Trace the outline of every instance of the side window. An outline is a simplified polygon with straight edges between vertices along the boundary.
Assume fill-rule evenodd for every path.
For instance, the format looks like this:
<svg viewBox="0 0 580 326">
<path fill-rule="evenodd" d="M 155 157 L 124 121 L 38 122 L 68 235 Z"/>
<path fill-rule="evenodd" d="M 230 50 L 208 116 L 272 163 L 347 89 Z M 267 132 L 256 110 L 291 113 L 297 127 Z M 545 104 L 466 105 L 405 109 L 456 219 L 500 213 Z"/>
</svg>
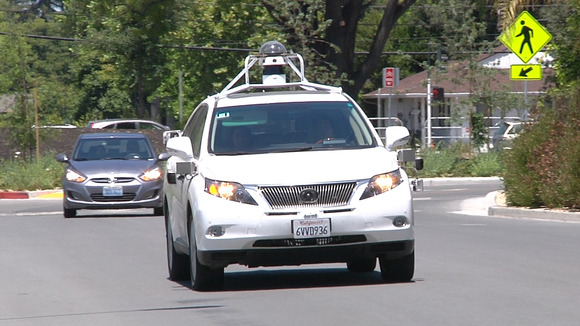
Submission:
<svg viewBox="0 0 580 326">
<path fill-rule="evenodd" d="M 184 135 L 189 137 L 192 143 L 194 157 L 199 157 L 201 149 L 201 145 L 203 132 L 203 127 L 204 127 L 208 109 L 207 105 L 202 104 L 195 110 L 191 119 L 185 127 L 184 131 Z"/>
<path fill-rule="evenodd" d="M 135 123 L 133 122 L 122 122 L 117 124 L 116 129 L 136 129 Z"/>
</svg>

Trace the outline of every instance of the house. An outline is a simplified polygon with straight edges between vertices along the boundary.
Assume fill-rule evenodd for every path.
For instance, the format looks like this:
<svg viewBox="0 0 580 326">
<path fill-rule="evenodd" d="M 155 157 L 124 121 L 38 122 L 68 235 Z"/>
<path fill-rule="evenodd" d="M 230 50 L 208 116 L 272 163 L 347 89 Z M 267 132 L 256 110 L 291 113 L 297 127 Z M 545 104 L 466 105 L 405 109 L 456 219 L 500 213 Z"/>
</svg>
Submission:
<svg viewBox="0 0 580 326">
<path fill-rule="evenodd" d="M 533 67 L 541 72 L 541 80 L 512 80 L 510 76 L 510 65 L 523 65 L 522 61 L 505 47 L 505 45 L 497 48 L 491 53 L 479 56 L 476 61 L 478 69 L 467 70 L 468 62 L 449 61 L 446 68 L 433 72 L 424 71 L 400 80 L 398 87 L 384 87 L 362 96 L 366 101 L 377 102 L 377 116 L 379 121 L 387 117 L 399 119 L 410 131 L 415 141 L 420 141 L 422 145 L 457 141 L 470 142 L 470 113 L 482 113 L 485 117 L 489 138 L 493 135 L 498 123 L 503 120 L 526 120 L 530 109 L 534 104 L 537 97 L 545 93 L 549 87 L 553 86 L 549 81 L 553 73 L 552 64 L 553 58 L 545 52 L 538 52 L 526 65 L 542 65 Z M 440 101 L 431 101 L 431 91 L 436 87 L 444 90 L 444 99 Z M 514 69 L 522 69 L 524 74 L 529 67 L 525 66 L 515 66 Z M 378 122 L 377 126 L 380 131 L 388 122 Z"/>
</svg>

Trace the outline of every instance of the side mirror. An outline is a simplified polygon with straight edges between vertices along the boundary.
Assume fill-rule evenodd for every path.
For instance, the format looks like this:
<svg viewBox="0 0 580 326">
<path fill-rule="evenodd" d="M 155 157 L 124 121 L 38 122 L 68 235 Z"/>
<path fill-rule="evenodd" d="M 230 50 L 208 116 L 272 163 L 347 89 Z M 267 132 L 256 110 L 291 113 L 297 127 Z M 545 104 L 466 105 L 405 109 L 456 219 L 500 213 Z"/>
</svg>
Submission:
<svg viewBox="0 0 580 326">
<path fill-rule="evenodd" d="M 170 138 L 177 137 L 181 136 L 182 132 L 183 131 L 177 130 L 169 130 L 163 132 L 163 143 L 166 144 Z"/>
<path fill-rule="evenodd" d="M 68 163 L 69 161 L 69 159 L 66 154 L 63 153 L 55 155 L 55 160 L 61 163 Z"/>
<path fill-rule="evenodd" d="M 165 152 L 166 153 L 160 153 L 158 156 L 157 160 L 160 161 L 164 161 L 168 160 L 171 156 L 170 154 Z"/>
<path fill-rule="evenodd" d="M 170 156 L 177 156 L 185 160 L 189 160 L 189 159 L 193 158 L 193 150 L 191 142 L 189 137 L 184 136 L 180 137 L 175 137 L 168 139 L 166 144 L 167 152 Z"/>
<path fill-rule="evenodd" d="M 396 147 L 404 145 L 409 141 L 410 134 L 407 128 L 403 126 L 391 126 L 386 128 L 386 143 L 385 147 L 390 151 L 394 150 Z"/>
</svg>

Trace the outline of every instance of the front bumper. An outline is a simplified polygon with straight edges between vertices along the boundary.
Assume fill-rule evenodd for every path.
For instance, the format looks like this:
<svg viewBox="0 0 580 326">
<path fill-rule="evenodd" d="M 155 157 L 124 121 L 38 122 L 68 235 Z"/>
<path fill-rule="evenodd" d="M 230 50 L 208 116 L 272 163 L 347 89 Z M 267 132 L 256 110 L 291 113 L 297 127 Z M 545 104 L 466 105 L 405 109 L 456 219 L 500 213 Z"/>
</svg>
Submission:
<svg viewBox="0 0 580 326">
<path fill-rule="evenodd" d="M 162 185 L 162 181 L 143 183 L 135 181 L 122 185 L 123 189 L 121 196 L 103 196 L 103 184 L 98 184 L 86 183 L 80 184 L 64 181 L 63 186 L 64 199 L 63 204 L 66 209 L 113 209 L 136 208 L 156 208 L 162 206 Z"/>
<path fill-rule="evenodd" d="M 370 259 L 378 257 L 399 258 L 414 252 L 414 240 L 406 240 L 404 241 L 352 244 L 350 245 L 330 246 L 312 246 L 287 248 L 265 249 L 238 250 L 218 251 L 204 251 L 198 252 L 198 258 L 203 265 L 214 267 L 224 267 L 230 264 L 239 264 L 246 265 L 250 267 L 267 266 L 299 265 L 304 264 L 349 262 L 364 259 Z"/>
</svg>

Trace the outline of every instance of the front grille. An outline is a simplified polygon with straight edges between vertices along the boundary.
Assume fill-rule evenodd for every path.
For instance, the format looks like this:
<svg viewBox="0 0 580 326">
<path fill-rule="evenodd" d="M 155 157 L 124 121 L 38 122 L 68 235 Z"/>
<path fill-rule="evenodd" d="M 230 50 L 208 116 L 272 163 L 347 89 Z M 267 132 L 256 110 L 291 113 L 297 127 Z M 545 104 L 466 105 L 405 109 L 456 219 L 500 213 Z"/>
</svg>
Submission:
<svg viewBox="0 0 580 326">
<path fill-rule="evenodd" d="M 114 183 L 127 183 L 131 182 L 136 179 L 130 177 L 116 177 L 112 180 L 114 180 Z M 90 180 L 95 183 L 109 183 L 110 179 L 108 178 L 94 178 Z"/>
<path fill-rule="evenodd" d="M 294 238 L 286 239 L 262 240 L 256 241 L 253 245 L 253 247 L 269 248 L 284 247 L 296 247 L 311 246 L 330 245 L 347 244 L 361 242 L 365 242 L 367 238 L 363 235 L 353 235 L 351 236 L 336 236 L 320 238 L 302 239 L 292 239 Z"/>
<path fill-rule="evenodd" d="M 135 193 L 125 193 L 121 196 L 104 196 L 101 194 L 93 194 L 91 195 L 91 199 L 96 202 L 121 202 L 130 201 L 134 200 L 134 199 L 136 195 Z"/>
<path fill-rule="evenodd" d="M 326 207 L 341 206 L 347 205 L 351 197 L 356 184 L 354 181 L 347 183 L 328 184 L 318 185 L 286 186 L 259 187 L 259 189 L 270 205 L 273 209 L 292 208 Z"/>
</svg>

